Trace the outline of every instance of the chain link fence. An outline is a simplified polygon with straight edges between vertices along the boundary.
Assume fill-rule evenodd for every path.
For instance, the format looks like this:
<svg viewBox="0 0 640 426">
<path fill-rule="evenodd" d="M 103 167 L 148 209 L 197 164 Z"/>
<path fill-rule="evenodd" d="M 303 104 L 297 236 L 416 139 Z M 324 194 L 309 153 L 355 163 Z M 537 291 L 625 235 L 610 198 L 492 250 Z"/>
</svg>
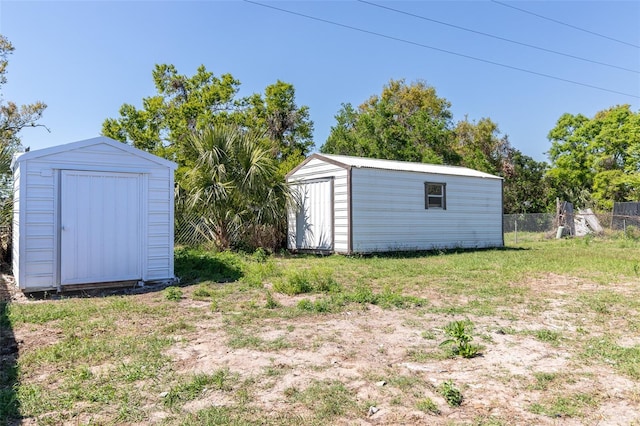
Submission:
<svg viewBox="0 0 640 426">
<path fill-rule="evenodd" d="M 555 226 L 555 219 L 556 215 L 552 213 L 542 213 L 538 214 L 508 214 L 503 216 L 503 233 L 516 232 L 535 232 L 533 233 L 549 232 L 553 230 Z"/>
<path fill-rule="evenodd" d="M 285 240 L 285 230 L 268 225 L 236 224 L 231 220 L 227 225 L 227 234 L 218 229 L 213 221 L 194 213 L 175 211 L 174 245 L 178 246 L 212 248 L 219 246 L 221 242 L 218 238 L 224 234 L 228 239 L 220 245 L 228 245 L 233 249 L 247 250 L 252 251 L 258 247 L 274 251 L 283 247 Z"/>
<path fill-rule="evenodd" d="M 622 232 L 626 234 L 633 234 L 640 233 L 640 216 L 630 215 L 623 215 L 607 213 L 582 213 L 578 212 L 573 214 L 573 220 L 570 228 L 566 225 L 562 235 L 568 235 L 579 236 L 591 233 L 601 233 Z M 557 215 L 553 213 L 541 213 L 539 214 L 509 214 L 503 216 L 503 230 L 504 234 L 511 233 L 543 233 L 549 236 L 553 236 L 557 234 L 559 225 Z"/>
<path fill-rule="evenodd" d="M 174 244 L 178 246 L 197 247 L 214 245 L 215 238 L 213 233 L 211 227 L 204 218 L 196 215 L 188 215 L 176 213 L 175 219 L 174 238 Z"/>
</svg>

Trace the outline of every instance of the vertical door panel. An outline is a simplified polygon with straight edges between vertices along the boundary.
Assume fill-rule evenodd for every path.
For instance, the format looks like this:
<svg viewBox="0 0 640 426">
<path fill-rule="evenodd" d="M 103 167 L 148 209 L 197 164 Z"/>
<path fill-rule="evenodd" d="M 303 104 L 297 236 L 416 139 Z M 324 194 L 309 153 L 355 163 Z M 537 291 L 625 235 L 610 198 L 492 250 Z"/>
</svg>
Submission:
<svg viewBox="0 0 640 426">
<path fill-rule="evenodd" d="M 115 173 L 76 171 L 61 171 L 60 257 L 60 277 L 62 285 L 69 284 L 131 280 L 141 279 L 142 222 L 141 211 L 141 175 L 130 173 Z"/>
<path fill-rule="evenodd" d="M 308 182 L 301 184 L 297 187 L 299 203 L 299 209 L 296 216 L 296 249 L 324 250 L 332 250 L 333 248 L 333 180 L 329 179 L 318 181 Z"/>
</svg>

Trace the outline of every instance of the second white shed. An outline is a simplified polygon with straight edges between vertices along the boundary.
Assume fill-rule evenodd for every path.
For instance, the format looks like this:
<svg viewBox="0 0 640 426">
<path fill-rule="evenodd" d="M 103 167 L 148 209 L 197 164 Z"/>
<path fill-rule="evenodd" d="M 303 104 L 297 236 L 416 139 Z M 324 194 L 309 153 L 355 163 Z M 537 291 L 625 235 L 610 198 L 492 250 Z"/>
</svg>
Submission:
<svg viewBox="0 0 640 426">
<path fill-rule="evenodd" d="M 13 271 L 17 286 L 25 292 L 72 289 L 174 279 L 173 239 L 174 235 L 174 163 L 106 137 L 100 137 L 24 153 L 14 158 Z"/>
<path fill-rule="evenodd" d="M 297 251 L 330 252 L 346 254 L 435 249 L 500 247 L 504 245 L 502 225 L 502 178 L 468 168 L 324 154 L 313 154 L 287 175 L 287 182 L 293 186 L 296 201 L 288 211 L 288 248 Z"/>
</svg>

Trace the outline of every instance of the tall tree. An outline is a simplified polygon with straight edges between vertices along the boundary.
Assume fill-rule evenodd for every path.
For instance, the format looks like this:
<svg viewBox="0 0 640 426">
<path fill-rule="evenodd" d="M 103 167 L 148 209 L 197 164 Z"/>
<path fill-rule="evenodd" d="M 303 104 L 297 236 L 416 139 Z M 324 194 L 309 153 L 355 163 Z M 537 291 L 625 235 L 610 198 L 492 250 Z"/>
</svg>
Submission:
<svg viewBox="0 0 640 426">
<path fill-rule="evenodd" d="M 191 77 L 179 74 L 174 65 L 155 65 L 152 75 L 157 94 L 143 99 L 141 110 L 130 104 L 124 104 L 120 109 L 120 118 L 116 119 L 109 118 L 104 121 L 102 133 L 105 135 L 158 155 L 178 161 L 182 166 L 186 160 L 183 147 L 191 133 L 196 130 L 228 121 L 241 108 L 241 100 L 235 99 L 240 83 L 229 74 L 217 77 L 203 66 L 198 67 L 196 74 Z"/>
<path fill-rule="evenodd" d="M 293 85 L 279 80 L 275 83 L 266 87 L 264 99 L 258 98 L 260 106 L 255 103 L 251 112 L 261 124 L 257 127 L 265 129 L 266 133 L 274 143 L 274 154 L 277 159 L 285 159 L 289 156 L 299 154 L 305 155 L 309 153 L 314 144 L 312 139 L 313 125 L 309 116 L 309 110 L 307 106 L 298 107 L 295 102 L 295 90 Z"/>
<path fill-rule="evenodd" d="M 547 167 L 545 162 L 538 162 L 511 146 L 507 135 L 502 135 L 497 124 L 488 118 L 483 118 L 477 122 L 472 122 L 466 118 L 457 123 L 454 130 L 455 136 L 455 148 L 462 159 L 460 165 L 503 177 L 503 210 L 505 214 L 524 213 L 535 213 L 547 211 L 549 203 L 549 192 L 545 174 Z"/>
<path fill-rule="evenodd" d="M 293 85 L 279 81 L 267 87 L 264 96 L 257 94 L 246 97 L 239 97 L 240 82 L 230 74 L 224 74 L 218 77 L 201 65 L 194 76 L 180 75 L 174 65 L 155 65 L 152 75 L 157 93 L 153 96 L 144 98 L 141 110 L 130 104 L 124 104 L 120 109 L 120 118 L 108 118 L 103 123 L 102 134 L 164 157 L 177 161 L 183 167 L 179 176 L 197 159 L 190 157 L 191 151 L 184 147 L 192 133 L 214 126 L 231 124 L 263 132 L 267 135 L 263 142 L 280 162 L 293 154 L 305 156 L 313 146 L 312 136 L 313 124 L 309 117 L 308 106 L 298 107 L 295 102 L 295 90 Z"/>
<path fill-rule="evenodd" d="M 454 130 L 455 138 L 455 148 L 461 159 L 461 165 L 478 170 L 493 174 L 508 175 L 511 162 L 510 157 L 514 150 L 511 145 L 506 135 L 501 135 L 498 125 L 488 118 L 483 118 L 476 123 L 469 121 L 465 116 L 465 119 L 457 123 Z"/>
<path fill-rule="evenodd" d="M 546 177 L 547 163 L 543 162 L 539 162 L 530 157 L 523 154 L 518 150 L 513 149 L 509 156 L 509 169 L 501 174 L 504 178 L 503 191 L 503 210 L 505 214 L 528 213 L 539 213 L 548 211 L 552 203 L 550 197 L 551 192 Z"/>
<path fill-rule="evenodd" d="M 640 197 L 640 111 L 634 113 L 628 105 L 620 105 L 598 112 L 592 119 L 582 115 L 563 114 L 548 136 L 552 144 L 548 154 L 551 161 L 551 167 L 548 174 L 558 196 L 572 201 L 573 194 L 589 192 L 597 205 L 602 208 L 610 209 L 615 201 L 637 201 Z"/>
<path fill-rule="evenodd" d="M 460 160 L 452 145 L 452 115 L 449 109 L 451 104 L 445 99 L 438 97 L 435 89 L 422 81 L 406 84 L 404 80 L 391 80 L 383 89 L 381 94 L 372 96 L 355 110 L 350 104 L 344 104 L 336 117 L 337 124 L 333 126 L 326 142 L 321 148 L 322 153 L 337 153 L 386 159 L 443 164 L 457 164 Z"/>
</svg>

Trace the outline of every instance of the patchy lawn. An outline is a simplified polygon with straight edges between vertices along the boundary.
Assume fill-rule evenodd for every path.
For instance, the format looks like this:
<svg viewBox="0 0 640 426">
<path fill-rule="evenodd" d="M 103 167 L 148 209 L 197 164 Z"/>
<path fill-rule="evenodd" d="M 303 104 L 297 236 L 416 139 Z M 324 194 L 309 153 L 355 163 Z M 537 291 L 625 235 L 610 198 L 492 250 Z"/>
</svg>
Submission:
<svg viewBox="0 0 640 426">
<path fill-rule="evenodd" d="M 8 276 L 0 287 L 0 338 L 0 424 L 147 424 L 170 425 L 230 424 L 446 424 L 503 425 L 520 424 L 640 424 L 640 242 L 628 238 L 547 240 L 535 236 L 519 235 L 519 244 L 498 250 L 430 252 L 391 256 L 353 257 L 280 256 L 215 254 L 194 250 L 177 250 L 176 271 L 188 280 L 179 287 L 110 294 L 31 298 L 16 293 Z"/>
</svg>

